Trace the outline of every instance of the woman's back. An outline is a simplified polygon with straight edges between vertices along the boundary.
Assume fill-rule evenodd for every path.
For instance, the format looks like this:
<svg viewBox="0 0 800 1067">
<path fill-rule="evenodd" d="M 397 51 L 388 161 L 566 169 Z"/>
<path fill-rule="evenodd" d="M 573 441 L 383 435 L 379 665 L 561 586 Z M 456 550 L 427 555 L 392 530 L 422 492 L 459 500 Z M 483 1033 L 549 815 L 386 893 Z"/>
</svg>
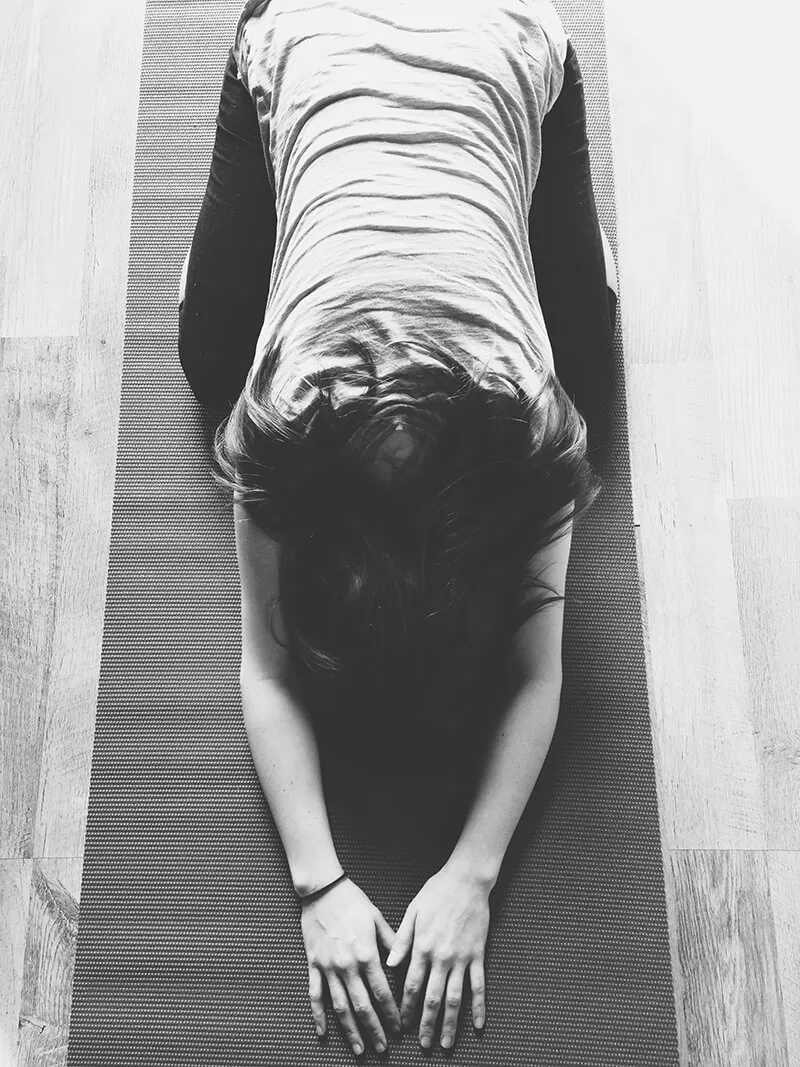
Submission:
<svg viewBox="0 0 800 1067">
<path fill-rule="evenodd" d="M 363 362 L 365 350 L 382 353 L 375 371 L 378 380 L 435 357 L 425 352 L 427 339 L 448 351 L 452 339 L 468 361 L 471 375 L 493 390 L 509 379 L 531 395 L 540 389 L 543 366 L 552 370 L 553 358 L 537 295 L 527 230 L 528 211 L 541 159 L 541 122 L 562 88 L 566 35 L 549 0 L 483 0 L 457 4 L 435 0 L 395 3 L 282 0 L 248 0 L 238 21 L 234 46 L 240 78 L 256 103 L 271 183 L 276 194 L 278 229 L 267 308 L 250 377 L 258 375 L 282 414 L 293 418 L 317 398 L 317 385 L 330 385 L 334 401 L 352 396 L 342 372 Z"/>
</svg>

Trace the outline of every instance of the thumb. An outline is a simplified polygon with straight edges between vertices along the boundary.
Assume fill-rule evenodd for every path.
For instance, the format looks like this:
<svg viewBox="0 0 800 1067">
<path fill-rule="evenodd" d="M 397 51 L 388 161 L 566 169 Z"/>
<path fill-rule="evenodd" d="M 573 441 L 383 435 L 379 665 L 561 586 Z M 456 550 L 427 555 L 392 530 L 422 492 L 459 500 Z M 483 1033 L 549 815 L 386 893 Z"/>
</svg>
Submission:
<svg viewBox="0 0 800 1067">
<path fill-rule="evenodd" d="M 387 966 L 395 966 L 402 961 L 409 949 L 413 939 L 413 933 L 415 922 L 416 912 L 409 909 L 406 914 L 399 928 L 393 945 L 386 961 Z"/>
<path fill-rule="evenodd" d="M 383 915 L 377 908 L 375 914 L 375 922 L 379 938 L 387 950 L 390 950 L 395 940 L 395 933 Z"/>
</svg>

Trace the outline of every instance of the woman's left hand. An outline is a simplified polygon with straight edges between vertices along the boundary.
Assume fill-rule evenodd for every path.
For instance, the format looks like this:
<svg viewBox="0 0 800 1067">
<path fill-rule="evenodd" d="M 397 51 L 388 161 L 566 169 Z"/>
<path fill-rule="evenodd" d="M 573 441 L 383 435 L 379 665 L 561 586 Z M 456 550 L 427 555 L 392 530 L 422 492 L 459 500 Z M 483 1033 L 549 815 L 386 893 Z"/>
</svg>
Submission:
<svg viewBox="0 0 800 1067">
<path fill-rule="evenodd" d="M 442 1001 L 445 1007 L 441 1038 L 442 1048 L 453 1045 L 462 996 L 464 978 L 468 968 L 472 995 L 472 1014 L 474 1027 L 482 1027 L 485 1020 L 484 954 L 490 919 L 489 886 L 445 865 L 426 882 L 408 906 L 386 964 L 395 967 L 413 949 L 404 987 L 401 1014 L 404 1026 L 410 1027 L 419 994 L 424 993 L 423 1011 L 420 1024 L 419 1036 L 422 1047 L 430 1047 Z M 426 980 L 429 964 L 430 975 Z"/>
</svg>

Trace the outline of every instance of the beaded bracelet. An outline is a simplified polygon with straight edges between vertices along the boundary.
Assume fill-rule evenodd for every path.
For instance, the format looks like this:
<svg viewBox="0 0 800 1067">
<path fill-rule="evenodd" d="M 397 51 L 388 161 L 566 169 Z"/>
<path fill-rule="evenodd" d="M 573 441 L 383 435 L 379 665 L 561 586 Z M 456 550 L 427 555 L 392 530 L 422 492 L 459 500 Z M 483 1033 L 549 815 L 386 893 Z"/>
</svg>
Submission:
<svg viewBox="0 0 800 1067">
<path fill-rule="evenodd" d="M 315 890 L 308 894 L 302 896 L 298 894 L 298 899 L 302 904 L 316 899 L 328 890 L 349 876 L 344 872 L 331 882 L 324 886 Z"/>
</svg>

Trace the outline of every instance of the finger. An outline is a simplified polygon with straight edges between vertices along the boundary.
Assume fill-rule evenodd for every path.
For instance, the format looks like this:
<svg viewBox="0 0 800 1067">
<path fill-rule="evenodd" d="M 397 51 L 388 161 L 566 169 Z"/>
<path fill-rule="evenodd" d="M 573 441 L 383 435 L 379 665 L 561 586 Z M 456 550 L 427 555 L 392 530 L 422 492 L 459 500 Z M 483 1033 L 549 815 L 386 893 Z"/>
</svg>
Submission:
<svg viewBox="0 0 800 1067">
<path fill-rule="evenodd" d="M 473 1025 L 477 1028 L 483 1027 L 485 1022 L 485 980 L 484 969 L 482 960 L 475 959 L 470 963 L 470 981 L 472 996 L 472 1011 Z"/>
<path fill-rule="evenodd" d="M 434 963 L 431 970 L 423 1003 L 423 1009 L 419 1032 L 420 1044 L 427 1049 L 433 1042 L 434 1032 L 444 993 L 448 972 L 447 968 L 440 963 Z"/>
<path fill-rule="evenodd" d="M 445 995 L 445 1009 L 441 1035 L 441 1045 L 446 1048 L 451 1047 L 454 1042 L 462 996 L 465 969 L 463 965 L 455 964 L 451 970 L 447 983 Z"/>
<path fill-rule="evenodd" d="M 326 1018 L 323 1000 L 323 984 L 321 972 L 315 967 L 309 967 L 309 994 L 312 1014 L 318 1036 L 324 1036 L 326 1027 Z"/>
<path fill-rule="evenodd" d="M 394 944 L 386 961 L 387 966 L 395 967 L 404 958 L 413 942 L 416 917 L 416 911 L 408 909 L 401 923 L 394 940 Z"/>
<path fill-rule="evenodd" d="M 379 910 L 376 910 L 375 921 L 379 939 L 387 951 L 391 950 L 396 938 L 395 932 Z"/>
<path fill-rule="evenodd" d="M 373 1045 L 379 1053 L 385 1049 L 387 1041 L 383 1028 L 373 1006 L 367 989 L 360 975 L 355 969 L 348 972 L 343 976 L 354 1012 L 366 1031 L 370 1036 Z"/>
<path fill-rule="evenodd" d="M 427 974 L 428 966 L 427 959 L 418 951 L 414 951 L 406 976 L 401 1005 L 401 1015 L 403 1026 L 407 1029 L 412 1029 L 417 1002 L 424 985 Z"/>
<path fill-rule="evenodd" d="M 360 1055 L 364 1047 L 351 1007 L 347 991 L 344 985 L 336 973 L 332 971 L 327 971 L 326 975 L 331 996 L 332 1004 L 346 1039 L 350 1044 L 355 1054 Z"/>
<path fill-rule="evenodd" d="M 364 972 L 368 983 L 384 1017 L 388 1022 L 395 1036 L 399 1035 L 401 1028 L 400 1014 L 392 993 L 385 973 L 378 958 L 374 958 L 365 965 Z"/>
</svg>

